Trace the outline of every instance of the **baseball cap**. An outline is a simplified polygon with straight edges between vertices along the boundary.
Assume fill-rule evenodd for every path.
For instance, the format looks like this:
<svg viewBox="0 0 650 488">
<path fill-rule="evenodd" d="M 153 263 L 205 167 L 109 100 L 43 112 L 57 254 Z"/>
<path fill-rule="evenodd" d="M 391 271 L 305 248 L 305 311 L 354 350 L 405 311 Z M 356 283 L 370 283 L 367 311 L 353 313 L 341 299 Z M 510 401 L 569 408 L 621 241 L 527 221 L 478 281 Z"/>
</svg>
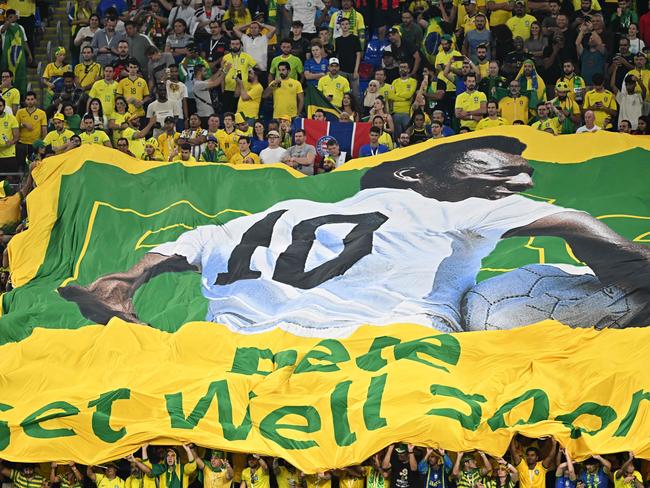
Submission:
<svg viewBox="0 0 650 488">
<path fill-rule="evenodd" d="M 340 65 L 339 59 L 335 57 L 333 57 L 329 59 L 329 65 L 336 64 L 336 65 Z"/>
<path fill-rule="evenodd" d="M 164 120 L 164 123 L 171 122 L 175 122 L 175 120 L 173 116 L 166 116 Z"/>
<path fill-rule="evenodd" d="M 278 119 L 283 120 L 291 121 L 292 120 L 291 116 L 285 114 L 278 117 Z"/>
<path fill-rule="evenodd" d="M 207 138 L 207 142 L 217 142 L 217 138 L 213 135 L 208 135 Z M 221 452 L 219 451 L 214 451 L 213 453 L 214 455 L 214 452 Z M 222 457 L 221 455 L 220 457 Z"/>
<path fill-rule="evenodd" d="M 563 81 L 558 81 L 555 86 L 556 91 L 567 92 L 570 90 L 568 83 L 567 83 Z"/>
<path fill-rule="evenodd" d="M 273 136 L 280 137 L 280 135 L 278 131 L 272 130 L 270 131 L 269 131 L 267 135 L 268 137 Z"/>
<path fill-rule="evenodd" d="M 234 120 L 235 124 L 241 124 L 245 123 L 245 121 L 241 113 L 237 112 L 235 115 L 235 119 Z"/>
<path fill-rule="evenodd" d="M 401 34 L 400 30 L 396 27 L 392 27 L 388 32 L 390 34 Z"/>
<path fill-rule="evenodd" d="M 63 114 L 61 113 L 57 113 L 53 116 L 53 120 L 58 120 L 65 121 L 65 118 Z"/>
<path fill-rule="evenodd" d="M 403 454 L 407 452 L 407 449 L 405 445 L 403 444 L 398 444 L 400 445 L 396 446 L 395 450 L 397 454 Z"/>
</svg>

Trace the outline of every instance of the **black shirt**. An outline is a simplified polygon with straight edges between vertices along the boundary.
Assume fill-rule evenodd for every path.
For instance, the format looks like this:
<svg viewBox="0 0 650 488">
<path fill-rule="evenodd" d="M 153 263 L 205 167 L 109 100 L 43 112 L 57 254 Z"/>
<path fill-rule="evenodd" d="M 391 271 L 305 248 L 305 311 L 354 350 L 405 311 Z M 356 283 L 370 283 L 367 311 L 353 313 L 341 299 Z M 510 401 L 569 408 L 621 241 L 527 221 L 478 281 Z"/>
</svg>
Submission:
<svg viewBox="0 0 650 488">
<path fill-rule="evenodd" d="M 358 36 L 351 34 L 345 37 L 343 36 L 336 38 L 335 42 L 336 54 L 340 63 L 340 71 L 347 73 L 353 73 L 356 62 L 357 53 L 361 51 L 361 45 Z"/>
<path fill-rule="evenodd" d="M 217 40 L 210 38 L 205 39 L 202 43 L 201 47 L 201 51 L 205 53 L 206 59 L 209 63 L 217 62 L 224 56 L 228 49 L 230 43 L 230 39 L 228 36 L 222 35 Z"/>
<path fill-rule="evenodd" d="M 405 463 L 400 461 L 397 454 L 393 453 L 391 460 L 391 488 L 417 488 L 419 475 L 417 469 L 415 471 L 411 471 L 408 459 Z"/>
<path fill-rule="evenodd" d="M 296 40 L 292 38 L 290 39 L 291 43 L 291 54 L 292 54 L 300 58 L 303 63 L 304 63 L 306 59 L 306 55 L 310 48 L 310 42 L 302 36 Z"/>
</svg>

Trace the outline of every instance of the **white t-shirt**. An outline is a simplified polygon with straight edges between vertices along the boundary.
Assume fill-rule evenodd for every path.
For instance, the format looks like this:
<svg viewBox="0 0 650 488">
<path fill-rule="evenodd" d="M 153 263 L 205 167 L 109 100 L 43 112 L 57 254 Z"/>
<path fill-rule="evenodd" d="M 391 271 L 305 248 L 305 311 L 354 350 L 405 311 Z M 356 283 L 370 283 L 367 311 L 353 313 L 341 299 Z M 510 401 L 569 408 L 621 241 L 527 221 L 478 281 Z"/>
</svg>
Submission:
<svg viewBox="0 0 650 488">
<path fill-rule="evenodd" d="M 630 121 L 632 129 L 636 130 L 638 124 L 638 120 L 643 114 L 644 101 L 640 93 L 627 94 L 627 91 L 625 85 L 620 89 L 616 95 L 616 100 L 618 104 L 618 123 L 624 120 Z"/>
<path fill-rule="evenodd" d="M 157 100 L 148 105 L 146 116 L 149 119 L 155 116 L 161 127 L 164 125 L 164 119 L 169 116 L 176 117 L 179 115 L 177 103 L 169 100 L 162 102 Z M 157 138 L 163 131 L 161 128 L 154 128 L 153 135 Z"/>
<path fill-rule="evenodd" d="M 202 226 L 183 234 L 175 241 L 156 246 L 151 252 L 166 255 L 182 255 L 202 272 L 202 293 L 210 300 L 207 320 L 225 324 L 234 330 L 251 333 L 278 327 L 303 336 L 343 336 L 353 331 L 355 326 L 365 323 L 381 325 L 399 322 L 417 323 L 447 332 L 461 330 L 460 306 L 463 295 L 473 286 L 483 258 L 491 252 L 505 233 L 566 209 L 516 195 L 497 200 L 471 198 L 458 202 L 441 202 L 408 190 L 378 188 L 364 190 L 349 198 L 335 203 L 323 203 L 305 200 L 283 201 L 263 212 L 237 218 L 222 225 Z"/>
<path fill-rule="evenodd" d="M 264 35 L 259 35 L 254 38 L 248 35 L 244 34 L 241 38 L 244 52 L 250 55 L 256 62 L 258 68 L 262 71 L 267 71 L 268 49 L 268 38 Z"/>
<path fill-rule="evenodd" d="M 188 97 L 188 93 L 186 85 L 182 82 L 173 82 L 170 80 L 166 81 L 167 96 L 169 101 L 176 103 L 179 116 L 180 119 L 184 119 L 182 100 Z"/>
<path fill-rule="evenodd" d="M 208 117 L 214 113 L 214 108 L 212 103 L 209 85 L 209 81 L 194 79 L 194 98 L 196 102 L 197 114 L 201 117 Z"/>
<path fill-rule="evenodd" d="M 288 158 L 288 154 L 287 150 L 281 147 L 275 148 L 271 148 L 267 147 L 260 152 L 260 159 L 263 164 L 281 163 L 284 159 Z"/>
<path fill-rule="evenodd" d="M 288 10 L 293 9 L 293 14 L 292 18 L 294 21 L 298 20 L 303 23 L 303 33 L 316 34 L 315 21 L 316 12 L 325 8 L 324 3 L 320 0 L 288 0 L 284 7 Z"/>
<path fill-rule="evenodd" d="M 601 130 L 601 129 L 599 126 L 595 125 L 590 129 L 583 125 L 576 130 L 576 133 L 580 133 L 595 132 Z"/>
</svg>

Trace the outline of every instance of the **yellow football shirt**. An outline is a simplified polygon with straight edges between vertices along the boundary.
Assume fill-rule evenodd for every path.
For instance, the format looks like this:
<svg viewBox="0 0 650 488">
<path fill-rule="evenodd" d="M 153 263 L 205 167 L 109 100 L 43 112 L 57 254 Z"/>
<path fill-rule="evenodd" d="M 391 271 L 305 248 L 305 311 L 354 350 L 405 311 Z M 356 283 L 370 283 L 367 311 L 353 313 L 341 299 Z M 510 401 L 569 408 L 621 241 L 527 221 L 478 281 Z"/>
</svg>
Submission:
<svg viewBox="0 0 650 488">
<path fill-rule="evenodd" d="M 519 475 L 521 488 L 545 488 L 546 484 L 546 475 L 547 469 L 544 467 L 542 462 L 537 462 L 533 469 L 529 469 L 528 465 L 523 458 L 516 467 Z"/>
<path fill-rule="evenodd" d="M 637 80 L 641 79 L 643 84 L 646 88 L 646 96 L 645 101 L 650 103 L 650 70 L 646 69 L 637 70 L 639 69 L 634 69 L 628 72 L 628 76 L 631 74 L 635 76 Z M 641 88 L 637 85 L 635 88 L 635 92 L 641 93 Z"/>
<path fill-rule="evenodd" d="M 250 151 L 245 157 L 239 151 L 231 157 L 230 157 L 228 162 L 231 164 L 250 164 L 252 163 L 243 163 L 244 159 L 249 158 L 254 162 L 252 164 L 261 164 L 261 162 L 258 155 Z M 244 480 L 244 473 L 246 472 L 246 468 L 242 472 L 242 480 Z M 253 488 L 265 488 L 257 485 Z M 249 488 L 251 486 L 249 483 Z"/>
<path fill-rule="evenodd" d="M 79 86 L 85 90 L 93 85 L 101 76 L 101 65 L 95 62 L 88 65 L 80 63 L 75 66 L 74 71 L 75 76 L 79 82 Z"/>
<path fill-rule="evenodd" d="M 393 140 L 390 134 L 386 132 L 382 132 L 378 140 L 378 144 L 383 144 L 387 146 L 389 150 L 393 150 L 394 149 L 394 145 Z"/>
<path fill-rule="evenodd" d="M 115 124 L 118 126 L 120 126 L 127 121 L 127 119 L 131 117 L 131 113 L 127 112 L 123 114 L 120 114 L 116 112 L 112 112 L 110 119 L 114 120 Z M 113 142 L 116 144 L 119 138 L 123 137 L 124 130 L 120 129 L 114 129 L 112 132 Z"/>
<path fill-rule="evenodd" d="M 95 130 L 88 134 L 85 130 L 79 134 L 82 144 L 96 144 L 103 145 L 107 142 L 110 142 L 109 136 L 104 131 L 100 130 Z"/>
<path fill-rule="evenodd" d="M 251 472 L 251 468 L 247 466 L 242 472 L 242 481 L 246 483 L 247 488 L 270 488 L 270 478 L 269 473 L 264 471 L 260 466 L 255 471 L 253 475 Z M 259 163 L 259 157 L 256 162 Z M 250 153 L 250 155 L 254 155 L 254 153 Z"/>
<path fill-rule="evenodd" d="M 531 127 L 538 130 L 545 131 L 550 128 L 556 136 L 560 131 L 560 125 L 558 119 L 555 117 L 552 118 L 549 118 L 544 121 L 537 121 L 532 124 Z"/>
<path fill-rule="evenodd" d="M 301 482 L 299 474 L 300 473 L 296 468 L 292 473 L 284 466 L 279 466 L 276 474 L 276 478 L 278 486 L 278 488 L 300 488 Z"/>
<path fill-rule="evenodd" d="M 517 37 L 521 37 L 525 41 L 530 38 L 530 27 L 531 23 L 536 21 L 535 17 L 529 14 L 526 14 L 522 17 L 514 16 L 507 20 L 506 25 L 511 31 L 513 38 Z"/>
<path fill-rule="evenodd" d="M 281 85 L 273 90 L 273 99 L 274 107 L 273 118 L 279 118 L 284 115 L 287 115 L 293 118 L 298 115 L 298 108 L 297 95 L 303 93 L 302 85 L 299 81 L 291 79 L 281 80 Z"/>
<path fill-rule="evenodd" d="M 360 478 L 352 476 L 349 472 L 343 472 L 339 478 L 339 488 L 365 488 L 365 478 L 363 477 Z"/>
<path fill-rule="evenodd" d="M 20 108 L 16 114 L 16 118 L 19 124 L 20 138 L 18 142 L 31 145 L 36 140 L 42 137 L 42 128 L 47 126 L 47 118 L 46 114 L 43 110 L 36 108 L 30 113 L 27 108 Z M 23 123 L 28 124 L 33 128 L 30 130 L 21 126 Z"/>
<path fill-rule="evenodd" d="M 96 484 L 97 488 L 125 488 L 126 486 L 124 480 L 117 476 L 113 479 L 109 479 L 106 475 L 99 473 L 95 473 L 96 480 Z"/>
<path fill-rule="evenodd" d="M 496 119 L 492 119 L 487 116 L 479 121 L 476 125 L 475 130 L 477 131 L 485 129 L 492 127 L 500 127 L 498 126 L 508 125 L 508 123 L 505 119 L 501 117 L 497 117 Z"/>
<path fill-rule="evenodd" d="M 395 79 L 392 84 L 394 90 L 391 95 L 393 103 L 393 112 L 398 113 L 404 113 L 409 114 L 411 108 L 412 100 L 417 88 L 417 81 L 413 78 L 410 77 L 405 79 L 399 78 Z"/>
<path fill-rule="evenodd" d="M 585 96 L 583 107 L 586 110 L 589 106 L 593 107 L 598 102 L 602 103 L 604 108 L 617 109 L 617 105 L 614 94 L 608 90 L 604 90 L 600 93 L 594 89 L 587 92 Z M 609 116 L 604 110 L 600 110 L 596 108 L 592 108 L 595 116 L 595 124 L 602 128 L 605 128 L 605 120 L 608 116 L 613 119 L 615 116 Z"/>
<path fill-rule="evenodd" d="M 8 146 L 4 144 L 13 138 L 13 130 L 18 128 L 18 123 L 15 117 L 5 112 L 0 117 L 0 138 L 2 142 L 0 146 L 0 158 L 7 158 L 14 157 L 16 153 L 15 150 L 15 144 Z"/>
<path fill-rule="evenodd" d="M 619 470 L 614 477 L 614 488 L 635 488 L 634 482 L 629 483 L 625 481 L 625 475 L 622 475 Z M 639 471 L 633 471 L 633 476 L 643 485 L 643 479 Z M 621 474 L 619 477 L 615 476 Z"/>
<path fill-rule="evenodd" d="M 319 478 L 317 474 L 313 474 L 305 476 L 305 482 L 306 488 L 331 488 L 331 478 L 330 480 Z"/>
<path fill-rule="evenodd" d="M 232 481 L 227 479 L 227 473 L 225 469 L 217 471 L 213 471 L 207 464 L 210 461 L 206 461 L 206 465 L 203 470 L 203 488 L 230 488 Z"/>
<path fill-rule="evenodd" d="M 129 150 L 138 158 L 142 158 L 144 153 L 144 146 L 145 138 L 135 138 L 137 131 L 131 127 L 127 127 L 126 129 L 122 130 L 122 137 L 126 138 L 129 142 Z"/>
<path fill-rule="evenodd" d="M 317 88 L 326 97 L 332 96 L 331 103 L 337 107 L 341 107 L 344 93 L 349 92 L 350 90 L 350 86 L 348 80 L 344 77 L 338 74 L 333 78 L 328 74 L 318 80 Z M 387 96 L 393 91 L 385 88 L 384 92 Z"/>
<path fill-rule="evenodd" d="M 118 82 L 117 91 L 116 93 L 123 96 L 128 101 L 133 98 L 136 100 L 141 102 L 145 97 L 149 96 L 149 89 L 147 83 L 143 78 L 139 77 L 133 80 L 127 77 Z M 130 102 L 128 106 L 128 111 L 137 116 L 144 116 L 145 112 L 143 107 L 137 107 Z"/>
<path fill-rule="evenodd" d="M 457 12 L 456 29 L 460 28 L 463 24 L 463 19 L 467 16 L 467 12 L 464 6 L 460 0 L 453 0 L 453 6 L 457 7 Z M 484 11 L 486 6 L 486 0 L 477 0 L 476 5 L 478 11 Z"/>
<path fill-rule="evenodd" d="M 254 85 L 250 85 L 247 81 L 245 85 L 246 90 L 251 100 L 244 100 L 240 97 L 238 102 L 237 111 L 243 114 L 245 118 L 250 118 L 257 119 L 259 114 L 259 110 L 262 98 L 263 88 L 259 82 Z"/>
<path fill-rule="evenodd" d="M 239 54 L 235 55 L 228 53 L 223 56 L 221 64 L 223 66 L 230 64 L 231 68 L 225 75 L 225 91 L 234 91 L 236 86 L 236 81 L 235 81 L 237 74 L 242 74 L 242 78 L 246 78 L 249 68 L 256 66 L 256 61 L 247 53 L 240 52 Z"/>
<path fill-rule="evenodd" d="M 515 99 L 509 96 L 503 98 L 499 103 L 499 107 L 501 115 L 511 126 L 515 121 L 520 120 L 525 124 L 527 124 L 529 119 L 529 102 L 528 98 L 524 96 L 520 96 Z"/>
<path fill-rule="evenodd" d="M 60 133 L 55 130 L 48 133 L 44 139 L 44 143 L 53 147 L 60 147 L 67 143 L 74 134 L 71 130 L 67 129 Z"/>
<path fill-rule="evenodd" d="M 459 108 L 467 112 L 477 110 L 481 108 L 481 104 L 487 102 L 487 98 L 485 94 L 476 90 L 472 93 L 464 92 L 457 96 L 455 108 Z M 477 127 L 478 120 L 460 120 L 461 127 L 468 127 L 473 130 Z"/>
<path fill-rule="evenodd" d="M 109 119 L 115 110 L 115 96 L 118 86 L 117 82 L 108 83 L 103 79 L 95 82 L 92 87 L 89 93 L 89 98 L 98 98 L 101 102 L 104 115 Z"/>
<path fill-rule="evenodd" d="M 6 90 L 2 90 L 1 96 L 5 101 L 6 106 L 11 108 L 13 112 L 13 106 L 20 106 L 20 94 L 19 90 L 14 87 L 11 87 Z"/>
<path fill-rule="evenodd" d="M 221 129 L 216 132 L 215 136 L 218 140 L 219 146 L 224 152 L 229 160 L 238 151 L 238 144 L 239 136 L 236 130 L 229 133 L 224 129 Z"/>
<path fill-rule="evenodd" d="M 42 77 L 49 80 L 52 78 L 61 77 L 67 72 L 73 71 L 69 64 L 65 64 L 61 66 L 57 66 L 54 62 L 51 63 L 47 64 L 43 73 Z"/>
<path fill-rule="evenodd" d="M 180 133 L 176 132 L 169 136 L 166 132 L 164 132 L 158 136 L 158 142 L 160 150 L 163 156 L 165 161 L 169 161 L 171 156 L 176 148 Z"/>
</svg>

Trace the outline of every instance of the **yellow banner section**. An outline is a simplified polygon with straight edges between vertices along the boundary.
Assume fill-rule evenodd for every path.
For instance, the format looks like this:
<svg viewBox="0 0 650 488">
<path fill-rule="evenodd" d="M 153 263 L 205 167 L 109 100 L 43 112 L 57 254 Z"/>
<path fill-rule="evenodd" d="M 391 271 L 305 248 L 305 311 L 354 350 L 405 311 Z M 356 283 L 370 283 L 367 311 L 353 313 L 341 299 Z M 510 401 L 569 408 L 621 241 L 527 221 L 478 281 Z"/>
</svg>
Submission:
<svg viewBox="0 0 650 488">
<path fill-rule="evenodd" d="M 280 456 L 307 472 L 357 464 L 396 439 L 454 450 L 480 449 L 492 455 L 502 455 L 516 431 L 534 437 L 554 435 L 578 460 L 592 454 L 633 450 L 639 457 L 650 458 L 650 375 L 646 374 L 650 347 L 646 329 L 607 330 L 573 329 L 551 322 L 509 331 L 441 334 L 421 326 L 398 324 L 382 327 L 364 326 L 345 339 L 301 339 L 279 330 L 262 334 L 240 335 L 212 323 L 189 323 L 173 335 L 115 319 L 107 326 L 90 326 L 77 330 L 37 330 L 25 341 L 4 346 L 0 362 L 2 393 L 0 407 L 0 458 L 37 462 L 72 459 L 84 463 L 99 463 L 127 455 L 144 443 L 191 442 L 210 447 Z M 45 370 L 50 383 L 40 384 Z"/>
</svg>

